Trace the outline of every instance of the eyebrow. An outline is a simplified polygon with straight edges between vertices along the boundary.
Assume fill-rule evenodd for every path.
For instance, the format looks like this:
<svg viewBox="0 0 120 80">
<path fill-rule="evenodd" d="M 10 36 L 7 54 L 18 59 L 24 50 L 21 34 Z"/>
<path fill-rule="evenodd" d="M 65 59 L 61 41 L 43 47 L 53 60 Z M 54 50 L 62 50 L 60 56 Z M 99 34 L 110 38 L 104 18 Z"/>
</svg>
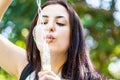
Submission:
<svg viewBox="0 0 120 80">
<path fill-rule="evenodd" d="M 64 16 L 58 16 L 55 18 L 64 18 Z"/>
<path fill-rule="evenodd" d="M 42 16 L 48 18 L 48 16 L 46 15 L 44 15 Z"/>
<path fill-rule="evenodd" d="M 58 16 L 55 18 L 64 18 L 64 16 Z M 47 15 L 43 15 L 43 17 L 48 18 L 48 16 Z"/>
</svg>

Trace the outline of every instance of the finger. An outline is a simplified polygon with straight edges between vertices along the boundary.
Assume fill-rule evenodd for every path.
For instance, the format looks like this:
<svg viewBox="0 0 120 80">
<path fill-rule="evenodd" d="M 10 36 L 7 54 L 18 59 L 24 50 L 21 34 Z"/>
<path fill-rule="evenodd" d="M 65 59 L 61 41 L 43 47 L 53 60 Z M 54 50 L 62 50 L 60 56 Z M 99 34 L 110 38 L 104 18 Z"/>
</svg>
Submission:
<svg viewBox="0 0 120 80">
<path fill-rule="evenodd" d="M 57 78 L 50 75 L 46 75 L 39 77 L 39 80 L 59 80 Z"/>
<path fill-rule="evenodd" d="M 54 77 L 56 77 L 56 74 L 54 72 L 50 71 L 42 71 L 38 73 L 39 78 L 40 77 L 46 75 L 50 75 Z"/>
</svg>

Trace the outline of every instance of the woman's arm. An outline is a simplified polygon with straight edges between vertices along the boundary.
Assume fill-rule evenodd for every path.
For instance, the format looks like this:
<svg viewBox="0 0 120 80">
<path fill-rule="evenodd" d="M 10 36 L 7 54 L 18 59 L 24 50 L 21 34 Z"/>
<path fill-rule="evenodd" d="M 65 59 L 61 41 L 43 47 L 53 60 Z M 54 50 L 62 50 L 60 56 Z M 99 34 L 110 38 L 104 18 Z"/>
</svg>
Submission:
<svg viewBox="0 0 120 80">
<path fill-rule="evenodd" d="M 7 9 L 12 1 L 13 0 L 0 0 L 0 21 L 1 21 L 4 14 Z"/>
<path fill-rule="evenodd" d="M 23 69 L 27 64 L 28 63 L 26 57 L 26 51 L 23 49 L 17 46 L 12 43 L 7 39 L 5 38 L 1 35 L 0 36 L 0 67 L 2 68 L 10 74 L 16 76 L 18 78 L 19 78 L 21 73 Z"/>
<path fill-rule="evenodd" d="M 1 35 L 0 36 L 0 67 L 2 68 L 7 72 L 12 75 L 16 76 L 18 78 L 20 77 L 21 73 L 24 68 L 28 63 L 26 57 L 27 59 L 26 55 L 26 51 L 23 49 L 17 46 L 12 43 L 7 39 L 5 38 Z M 0 19 L 1 21 L 2 17 L 9 6 L 11 4 L 12 0 L 0 0 Z"/>
</svg>

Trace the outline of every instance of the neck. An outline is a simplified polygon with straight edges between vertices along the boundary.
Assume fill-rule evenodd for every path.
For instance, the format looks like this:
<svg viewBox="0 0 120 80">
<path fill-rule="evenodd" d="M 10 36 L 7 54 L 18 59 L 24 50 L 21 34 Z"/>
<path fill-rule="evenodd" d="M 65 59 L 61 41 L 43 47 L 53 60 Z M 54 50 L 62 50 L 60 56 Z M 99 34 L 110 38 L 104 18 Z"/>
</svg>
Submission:
<svg viewBox="0 0 120 80">
<path fill-rule="evenodd" d="M 67 53 L 61 54 L 56 55 L 55 53 L 53 54 L 51 54 L 51 68 L 54 73 L 59 74 L 61 71 L 63 65 L 66 61 L 67 57 Z"/>
</svg>

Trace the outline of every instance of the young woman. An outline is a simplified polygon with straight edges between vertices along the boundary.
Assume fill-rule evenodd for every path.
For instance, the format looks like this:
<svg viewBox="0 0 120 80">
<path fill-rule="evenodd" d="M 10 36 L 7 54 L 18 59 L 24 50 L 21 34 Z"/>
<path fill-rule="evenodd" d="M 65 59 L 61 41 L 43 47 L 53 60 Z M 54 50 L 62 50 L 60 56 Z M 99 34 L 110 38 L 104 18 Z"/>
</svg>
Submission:
<svg viewBox="0 0 120 80">
<path fill-rule="evenodd" d="M 73 8 L 64 0 L 48 0 L 42 7 L 42 17 L 43 21 L 39 21 L 44 27 L 43 28 L 46 34 L 45 36 L 45 40 L 48 45 L 50 50 L 51 62 L 51 70 L 53 71 L 42 71 L 41 55 L 43 52 L 42 47 L 38 43 L 33 40 L 36 39 L 42 44 L 41 35 L 41 26 L 35 28 L 36 25 L 38 21 L 38 14 L 35 17 L 32 23 L 27 43 L 27 47 L 26 51 L 14 45 L 7 40 L 1 36 L 0 37 L 0 61 L 0 65 L 3 69 L 19 78 L 21 80 L 104 80 L 102 75 L 96 70 L 92 64 L 88 54 L 86 50 L 85 40 L 84 38 L 82 26 L 79 20 L 79 18 Z M 36 29 L 34 33 L 34 28 Z"/>
</svg>

